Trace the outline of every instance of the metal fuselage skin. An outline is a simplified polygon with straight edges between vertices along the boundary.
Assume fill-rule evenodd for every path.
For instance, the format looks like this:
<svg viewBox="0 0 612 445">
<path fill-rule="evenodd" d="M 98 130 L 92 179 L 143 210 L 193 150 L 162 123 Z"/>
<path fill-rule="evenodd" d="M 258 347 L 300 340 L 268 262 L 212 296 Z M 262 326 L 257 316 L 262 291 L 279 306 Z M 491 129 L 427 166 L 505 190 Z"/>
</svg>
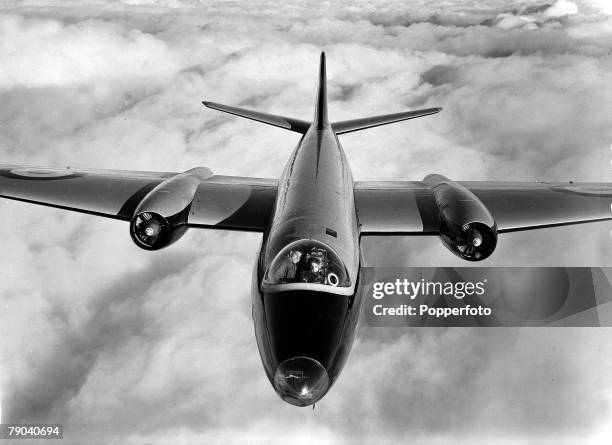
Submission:
<svg viewBox="0 0 612 445">
<path fill-rule="evenodd" d="M 303 136 L 288 161 L 280 180 L 276 202 L 270 227 L 265 234 L 253 276 L 252 303 L 253 317 L 258 347 L 266 373 L 278 394 L 287 402 L 301 407 L 313 404 L 324 396 L 338 376 L 347 358 L 353 342 L 360 311 L 360 301 L 357 293 L 360 257 L 358 224 L 354 200 L 352 175 L 343 150 L 335 134 L 328 124 L 320 127 L 313 124 Z M 327 285 L 323 290 L 298 289 L 267 291 L 265 284 L 265 275 L 275 257 L 290 244 L 302 240 L 317 241 L 330 248 L 344 264 L 350 283 L 348 288 L 335 288 Z M 278 382 L 278 366 L 288 360 L 288 367 L 302 376 L 308 374 L 308 364 L 300 365 L 300 360 L 310 360 L 325 368 L 327 382 L 316 393 L 303 397 L 286 396 Z M 302 393 L 307 392 L 309 388 L 301 388 Z M 296 357 L 302 359 L 291 362 Z"/>
</svg>

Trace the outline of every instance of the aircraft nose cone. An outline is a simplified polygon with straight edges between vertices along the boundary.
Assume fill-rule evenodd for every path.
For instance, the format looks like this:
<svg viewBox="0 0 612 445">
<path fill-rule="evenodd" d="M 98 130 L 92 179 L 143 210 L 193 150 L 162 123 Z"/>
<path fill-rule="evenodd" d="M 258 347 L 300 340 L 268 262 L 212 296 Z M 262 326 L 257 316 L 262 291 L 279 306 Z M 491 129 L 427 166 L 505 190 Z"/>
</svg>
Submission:
<svg viewBox="0 0 612 445">
<path fill-rule="evenodd" d="M 276 392 L 280 395 L 282 399 L 291 404 L 298 406 L 307 406 L 316 403 L 326 392 L 329 387 L 329 377 L 325 368 L 317 360 L 303 356 L 288 359 L 284 361 L 277 367 L 274 377 L 274 385 Z"/>
</svg>

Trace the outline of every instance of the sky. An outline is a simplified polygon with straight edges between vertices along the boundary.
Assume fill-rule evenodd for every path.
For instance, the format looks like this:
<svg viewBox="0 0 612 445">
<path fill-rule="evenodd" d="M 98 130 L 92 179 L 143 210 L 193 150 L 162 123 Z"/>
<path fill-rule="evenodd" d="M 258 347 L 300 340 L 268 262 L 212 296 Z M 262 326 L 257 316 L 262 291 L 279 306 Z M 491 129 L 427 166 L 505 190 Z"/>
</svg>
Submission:
<svg viewBox="0 0 612 445">
<path fill-rule="evenodd" d="M 299 135 L 216 112 L 200 105 L 203 99 L 307 119 L 312 117 L 319 52 L 327 51 L 330 119 L 337 120 L 436 106 L 445 108 L 437 115 L 340 137 L 356 180 L 418 180 L 433 172 L 459 180 L 612 181 L 611 131 L 612 9 L 606 0 L 478 1 L 283 2 L 125 1 L 0 1 L 0 158 L 2 163 L 180 172 L 199 165 L 227 175 L 278 177 Z M 314 410 L 293 407 L 278 399 L 264 373 L 253 333 L 250 303 L 251 272 L 262 235 L 191 230 L 177 243 L 159 252 L 145 252 L 132 244 L 126 223 L 8 201 L 0 203 L 0 271 L 0 397 L 2 421 L 64 423 L 65 443 L 155 444 L 228 443 L 398 443 L 607 444 L 612 436 L 612 331 L 608 328 L 360 328 L 353 351 L 337 383 Z M 607 223 L 500 235 L 497 250 L 481 266 L 612 266 L 612 227 Z M 374 266 L 465 266 L 435 238 L 371 238 L 362 241 L 366 264 Z"/>
</svg>

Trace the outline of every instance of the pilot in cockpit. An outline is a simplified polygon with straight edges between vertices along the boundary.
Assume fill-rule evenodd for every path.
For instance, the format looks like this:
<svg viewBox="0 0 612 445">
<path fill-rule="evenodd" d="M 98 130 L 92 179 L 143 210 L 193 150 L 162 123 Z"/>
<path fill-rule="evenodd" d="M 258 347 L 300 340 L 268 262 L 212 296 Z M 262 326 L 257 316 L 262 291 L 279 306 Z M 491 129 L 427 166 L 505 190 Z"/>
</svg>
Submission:
<svg viewBox="0 0 612 445">
<path fill-rule="evenodd" d="M 322 269 L 323 265 L 321 259 L 314 257 L 309 262 L 309 269 L 304 271 L 301 277 L 302 281 L 309 283 L 313 283 L 324 284 L 325 280 L 324 275 Z"/>
<path fill-rule="evenodd" d="M 285 282 L 291 282 L 296 280 L 298 269 L 298 264 L 302 256 L 302 252 L 298 250 L 291 250 L 287 258 L 279 264 L 277 268 L 270 273 L 271 278 Z"/>
<path fill-rule="evenodd" d="M 350 283 L 346 270 L 340 258 L 330 248 L 315 240 L 300 240 L 292 243 L 277 253 L 264 277 L 264 285 L 301 284 L 314 284 L 318 286 L 322 285 L 336 287 L 348 287 Z"/>
</svg>

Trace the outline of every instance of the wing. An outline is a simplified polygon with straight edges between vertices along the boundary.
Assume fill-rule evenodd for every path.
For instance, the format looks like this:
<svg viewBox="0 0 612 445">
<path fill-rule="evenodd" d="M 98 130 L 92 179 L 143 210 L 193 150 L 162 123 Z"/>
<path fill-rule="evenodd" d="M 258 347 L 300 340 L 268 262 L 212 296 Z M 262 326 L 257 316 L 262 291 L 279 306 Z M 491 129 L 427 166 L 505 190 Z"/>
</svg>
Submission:
<svg viewBox="0 0 612 445">
<path fill-rule="evenodd" d="M 55 168 L 12 165 L 0 165 L 0 197 L 111 218 L 129 221 L 143 198 L 158 185 L 178 174 L 173 172 L 146 172 L 115 170 L 75 170 L 68 168 Z M 189 227 L 202 227 L 235 230 L 262 231 L 266 229 L 276 196 L 277 181 L 269 179 L 248 178 L 227 176 L 215 176 L 211 175 L 203 178 L 196 191 L 189 212 L 188 223 Z"/>
<path fill-rule="evenodd" d="M 434 198 L 430 189 L 421 182 L 395 181 L 387 182 L 355 182 L 354 191 L 356 210 L 362 234 L 373 235 L 414 234 L 439 234 L 440 222 Z"/>
<path fill-rule="evenodd" d="M 278 181 L 271 179 L 215 175 L 202 182 L 199 186 L 192 204 L 188 221 L 189 227 L 215 228 L 219 229 L 264 232 L 266 229 L 273 210 L 276 197 Z"/>
<path fill-rule="evenodd" d="M 477 196 L 490 211 L 497 224 L 499 233 L 606 220 L 612 220 L 612 184 L 604 183 L 582 183 L 458 182 Z M 405 234 L 439 234 L 440 222 L 433 195 L 430 189 L 421 182 L 395 181 L 391 182 L 355 182 L 355 201 L 362 233 L 366 235 Z"/>
<path fill-rule="evenodd" d="M 499 232 L 507 232 L 608 220 L 612 220 L 612 183 L 549 183 L 535 182 L 531 183 L 511 182 L 459 182 L 473 192 L 489 210 L 497 223 Z"/>
<path fill-rule="evenodd" d="M 117 219 L 129 220 L 138 204 L 146 194 L 165 179 L 176 174 L 169 172 L 143 172 L 112 170 L 75 170 L 68 168 L 56 168 L 10 165 L 0 165 L 0 197 Z"/>
</svg>

